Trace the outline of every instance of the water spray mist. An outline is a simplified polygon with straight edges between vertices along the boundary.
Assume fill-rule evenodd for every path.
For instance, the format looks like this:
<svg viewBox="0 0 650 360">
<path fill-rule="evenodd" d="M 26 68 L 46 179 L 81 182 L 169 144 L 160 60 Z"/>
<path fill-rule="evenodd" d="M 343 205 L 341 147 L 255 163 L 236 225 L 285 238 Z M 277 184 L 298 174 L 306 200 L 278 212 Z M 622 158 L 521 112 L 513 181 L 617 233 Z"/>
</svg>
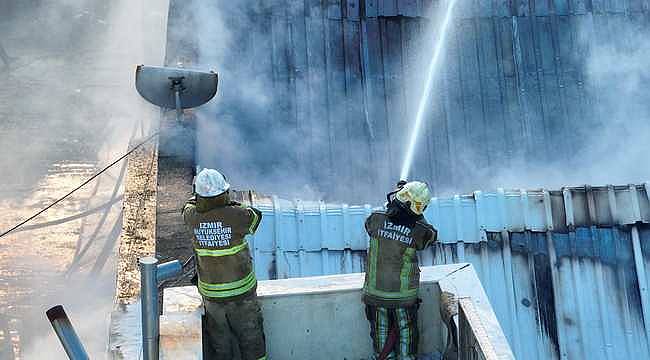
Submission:
<svg viewBox="0 0 650 360">
<path fill-rule="evenodd" d="M 404 160 L 399 179 L 406 180 L 409 174 L 413 159 L 418 137 L 423 120 L 428 100 L 432 91 L 434 76 L 439 63 L 439 59 L 445 45 L 448 32 L 449 25 L 453 12 L 454 6 L 457 0 L 449 0 L 443 21 L 440 29 L 439 36 L 436 43 L 431 61 L 428 68 L 428 73 L 425 88 L 420 100 L 413 128 L 412 128 L 407 150 Z"/>
</svg>

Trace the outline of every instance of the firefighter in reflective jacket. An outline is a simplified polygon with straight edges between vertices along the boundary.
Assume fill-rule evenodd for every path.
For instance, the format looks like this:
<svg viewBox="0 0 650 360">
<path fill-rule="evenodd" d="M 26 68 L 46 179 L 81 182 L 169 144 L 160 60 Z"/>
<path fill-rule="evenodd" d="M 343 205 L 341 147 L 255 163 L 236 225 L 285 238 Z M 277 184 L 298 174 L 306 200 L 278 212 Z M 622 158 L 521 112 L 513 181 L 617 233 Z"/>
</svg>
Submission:
<svg viewBox="0 0 650 360">
<path fill-rule="evenodd" d="M 415 250 L 423 250 L 437 240 L 437 232 L 425 219 L 422 215 L 431 198 L 429 190 L 425 183 L 415 181 L 406 183 L 402 180 L 396 190 L 388 194 L 388 201 L 385 211 L 375 211 L 366 219 L 365 226 L 370 238 L 366 267 L 366 273 L 362 299 L 366 306 L 366 315 L 370 325 L 375 359 L 416 359 L 418 352 L 417 312 L 420 301 L 418 297 L 419 275 L 420 271 Z"/>
<path fill-rule="evenodd" d="M 255 360 L 266 359 L 266 353 L 262 314 L 256 295 L 257 283 L 246 237 L 255 232 L 261 220 L 262 215 L 260 211 L 251 207 L 246 207 L 229 199 L 229 185 L 223 175 L 212 169 L 204 169 L 196 176 L 195 187 L 195 198 L 189 200 L 183 210 L 184 221 L 191 232 L 196 259 L 198 280 L 197 287 L 203 299 L 205 310 L 204 326 L 208 337 L 204 352 L 211 354 L 203 358 L 229 360 L 233 358 L 233 350 L 231 346 L 231 338 L 237 339 L 242 360 Z"/>
</svg>

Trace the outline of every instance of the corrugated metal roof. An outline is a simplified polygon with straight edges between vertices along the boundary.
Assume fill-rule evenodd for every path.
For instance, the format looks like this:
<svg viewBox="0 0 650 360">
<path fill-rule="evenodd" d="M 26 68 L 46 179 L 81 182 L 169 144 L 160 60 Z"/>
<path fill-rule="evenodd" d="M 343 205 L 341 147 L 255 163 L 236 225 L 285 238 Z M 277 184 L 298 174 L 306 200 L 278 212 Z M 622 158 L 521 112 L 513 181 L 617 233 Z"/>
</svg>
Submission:
<svg viewBox="0 0 650 360">
<path fill-rule="evenodd" d="M 629 225 L 639 222 L 650 223 L 650 182 L 642 185 L 568 187 L 558 191 L 536 190 L 500 190 L 487 193 L 478 190 L 471 195 L 456 195 L 450 198 L 433 198 L 425 213 L 426 218 L 439 230 L 438 239 L 440 243 L 476 243 L 487 240 L 487 232 L 521 232 L 525 231 L 544 232 L 548 230 L 563 233 L 579 227 Z M 372 211 L 372 205 L 354 206 L 321 202 L 306 202 L 301 200 L 287 201 L 274 196 L 270 204 L 256 204 L 266 215 L 256 237 L 272 239 L 256 246 L 260 251 L 273 251 L 278 248 L 288 251 L 318 251 L 325 249 L 338 251 L 349 250 L 366 250 L 368 240 L 363 226 L 365 219 Z"/>
<path fill-rule="evenodd" d="M 421 17 L 430 1 L 412 0 L 291 0 L 219 2 L 206 7 L 195 1 L 171 1 L 168 64 L 181 60 L 216 69 L 222 79 L 214 107 L 205 109 L 206 117 L 218 119 L 212 129 L 204 127 L 198 137 L 200 165 L 219 168 L 243 185 L 267 193 L 285 194 L 306 187 L 327 199 L 361 202 L 370 201 L 376 193 L 388 190 L 398 178 L 407 136 L 420 93 L 416 88 L 421 76 L 417 62 L 429 20 Z M 611 112 L 598 109 L 593 94 L 608 93 L 588 77 L 586 65 L 592 47 L 605 46 L 617 40 L 607 36 L 628 25 L 637 24 L 639 29 L 647 29 L 649 12 L 646 0 L 616 1 L 520 1 L 460 0 L 447 49 L 417 153 L 412 177 L 427 180 L 439 195 L 485 187 L 506 167 L 524 171 L 526 167 L 554 162 L 568 169 L 585 161 L 579 151 L 592 133 L 610 119 Z M 434 7 L 443 2 L 433 0 Z"/>
<path fill-rule="evenodd" d="M 425 215 L 439 230 L 440 242 L 432 249 L 419 253 L 421 265 L 471 262 L 476 269 L 515 354 L 524 359 L 612 359 L 649 356 L 646 323 L 650 323 L 650 300 L 646 291 L 649 286 L 646 270 L 650 265 L 650 183 L 639 185 L 564 188 L 558 191 L 497 191 L 433 200 Z M 363 271 L 367 236 L 363 229 L 363 222 L 372 209 L 370 205 L 358 206 L 281 200 L 275 197 L 270 205 L 259 206 L 265 215 L 258 232 L 251 240 L 257 275 L 262 279 L 358 272 Z"/>
</svg>

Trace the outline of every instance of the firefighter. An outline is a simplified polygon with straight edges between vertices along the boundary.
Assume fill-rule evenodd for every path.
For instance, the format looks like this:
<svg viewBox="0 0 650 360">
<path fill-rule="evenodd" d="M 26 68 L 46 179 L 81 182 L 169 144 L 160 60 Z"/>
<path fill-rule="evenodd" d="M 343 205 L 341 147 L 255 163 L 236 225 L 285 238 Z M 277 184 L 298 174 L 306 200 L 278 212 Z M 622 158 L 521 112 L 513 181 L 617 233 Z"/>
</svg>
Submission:
<svg viewBox="0 0 650 360">
<path fill-rule="evenodd" d="M 184 221 L 192 235 L 198 279 L 197 286 L 203 300 L 205 312 L 204 323 L 204 332 L 207 336 L 205 350 L 204 358 L 230 360 L 235 356 L 231 344 L 231 338 L 238 345 L 242 360 L 255 360 L 266 359 L 265 335 L 263 329 L 263 319 L 256 293 L 257 282 L 247 241 L 247 236 L 255 232 L 263 216 L 259 210 L 231 201 L 229 197 L 229 184 L 221 173 L 212 169 L 203 169 L 197 176 L 195 182 L 195 196 L 187 202 L 183 210 Z"/>
<path fill-rule="evenodd" d="M 386 196 L 388 200 L 385 211 L 375 211 L 366 219 L 365 228 L 370 237 L 370 245 L 368 251 L 362 301 L 365 303 L 367 318 L 370 324 L 370 335 L 372 339 L 375 359 L 416 359 L 418 352 L 418 340 L 417 313 L 420 301 L 418 297 L 419 277 L 420 270 L 415 250 L 423 250 L 436 241 L 437 231 L 425 219 L 422 215 L 431 198 L 428 187 L 425 183 L 416 181 L 410 182 L 400 181 L 397 189 Z"/>
</svg>

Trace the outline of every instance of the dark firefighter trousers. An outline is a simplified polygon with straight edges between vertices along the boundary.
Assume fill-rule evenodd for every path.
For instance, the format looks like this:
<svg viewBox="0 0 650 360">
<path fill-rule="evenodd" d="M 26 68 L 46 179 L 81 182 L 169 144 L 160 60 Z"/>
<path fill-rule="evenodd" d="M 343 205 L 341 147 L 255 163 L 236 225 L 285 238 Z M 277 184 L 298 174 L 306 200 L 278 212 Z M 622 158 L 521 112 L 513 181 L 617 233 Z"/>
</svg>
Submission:
<svg viewBox="0 0 650 360">
<path fill-rule="evenodd" d="M 205 315 L 203 320 L 204 328 L 204 360 L 231 360 L 235 356 L 233 346 L 237 345 L 242 360 L 267 360 L 263 325 L 263 319 L 259 303 L 255 297 L 245 299 L 223 302 L 204 301 Z"/>
<path fill-rule="evenodd" d="M 373 342 L 374 358 L 377 359 L 381 353 L 389 337 L 390 329 L 397 323 L 398 338 L 392 350 L 385 359 L 388 360 L 415 360 L 417 357 L 419 336 L 417 324 L 417 317 L 418 305 L 407 307 L 388 308 L 378 306 L 366 305 L 366 316 L 370 324 L 371 332 L 370 334 Z"/>
</svg>

